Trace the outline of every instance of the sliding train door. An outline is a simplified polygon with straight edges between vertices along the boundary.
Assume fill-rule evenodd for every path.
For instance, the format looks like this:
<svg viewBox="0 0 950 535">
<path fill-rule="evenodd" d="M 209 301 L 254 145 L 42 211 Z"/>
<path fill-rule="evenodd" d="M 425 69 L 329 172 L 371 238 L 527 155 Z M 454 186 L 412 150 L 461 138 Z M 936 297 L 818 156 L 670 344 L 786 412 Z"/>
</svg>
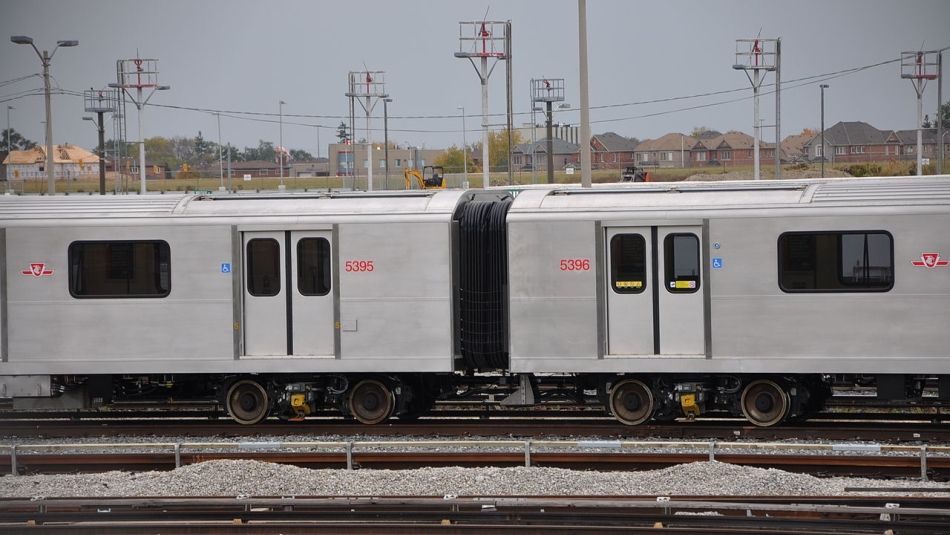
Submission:
<svg viewBox="0 0 950 535">
<path fill-rule="evenodd" d="M 243 260 L 244 356 L 279 356 L 332 357 L 334 353 L 334 301 L 332 291 L 331 231 L 255 231 L 243 233 Z"/>
<path fill-rule="evenodd" d="M 702 271 L 703 261 L 701 248 L 702 226 L 644 226 L 640 227 L 609 227 L 605 229 L 606 278 L 607 356 L 683 355 L 700 355 L 705 353 L 705 326 Z"/>
</svg>

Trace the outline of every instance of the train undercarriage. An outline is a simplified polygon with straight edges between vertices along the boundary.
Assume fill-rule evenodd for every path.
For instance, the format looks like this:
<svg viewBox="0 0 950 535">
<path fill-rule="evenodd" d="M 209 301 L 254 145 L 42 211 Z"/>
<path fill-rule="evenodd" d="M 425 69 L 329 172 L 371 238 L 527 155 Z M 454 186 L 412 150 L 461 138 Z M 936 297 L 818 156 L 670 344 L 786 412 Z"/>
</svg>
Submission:
<svg viewBox="0 0 950 535">
<path fill-rule="evenodd" d="M 926 385 L 937 391 L 937 400 L 950 400 L 950 378 L 903 375 L 861 376 L 801 375 L 703 375 L 669 374 L 635 375 L 593 374 L 580 375 L 478 374 L 337 374 L 313 376 L 263 375 L 51 376 L 50 397 L 15 397 L 14 409 L 79 409 L 108 406 L 120 402 L 168 403 L 186 401 L 216 401 L 238 423 L 250 426 L 270 417 L 299 421 L 316 412 L 333 412 L 368 425 L 378 424 L 396 416 L 402 420 L 418 418 L 431 410 L 437 401 L 478 401 L 508 407 L 532 407 L 557 402 L 603 410 L 627 426 L 709 416 L 742 417 L 754 425 L 765 427 L 808 418 L 822 409 L 836 387 L 851 386 L 875 391 L 877 400 L 922 401 Z"/>
</svg>

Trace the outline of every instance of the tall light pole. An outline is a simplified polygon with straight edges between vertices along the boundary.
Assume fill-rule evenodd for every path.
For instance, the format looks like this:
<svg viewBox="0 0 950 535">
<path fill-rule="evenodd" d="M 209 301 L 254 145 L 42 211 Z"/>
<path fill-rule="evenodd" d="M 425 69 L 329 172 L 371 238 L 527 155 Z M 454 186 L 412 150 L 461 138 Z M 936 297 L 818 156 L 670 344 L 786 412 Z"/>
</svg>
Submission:
<svg viewBox="0 0 950 535">
<path fill-rule="evenodd" d="M 219 157 L 219 191 L 223 191 L 225 190 L 223 178 L 223 155 L 221 141 L 221 132 L 220 111 L 215 114 L 217 117 L 218 141 Z"/>
<path fill-rule="evenodd" d="M 825 130 L 824 121 L 824 90 L 830 87 L 828 84 L 820 84 L 820 127 L 821 131 L 820 134 L 820 141 L 822 149 L 821 160 L 821 178 L 825 177 L 824 169 L 826 156 L 825 153 L 826 148 L 824 141 L 824 134 Z"/>
<path fill-rule="evenodd" d="M 390 171 L 389 158 L 388 127 L 388 104 L 394 100 L 387 97 L 382 99 L 384 107 L 384 154 L 385 168 L 384 189 L 388 190 L 388 184 Z"/>
<path fill-rule="evenodd" d="M 123 89 L 136 106 L 137 112 L 139 155 L 140 193 L 144 195 L 147 191 L 146 184 L 145 143 L 143 135 L 143 123 L 144 107 L 156 91 L 170 90 L 170 86 L 166 85 L 158 86 L 153 86 L 148 95 L 143 98 L 143 86 L 136 86 L 137 91 L 135 96 L 128 92 L 127 87 L 117 84 L 109 84 L 110 87 Z"/>
<path fill-rule="evenodd" d="M 7 149 L 8 155 L 11 151 L 12 153 L 11 137 L 10 114 L 11 110 L 15 109 L 13 106 L 7 105 L 7 145 Z"/>
<path fill-rule="evenodd" d="M 34 43 L 32 37 L 22 36 L 11 36 L 11 42 L 18 44 L 30 44 L 42 62 L 43 68 L 46 121 L 45 133 L 46 141 L 46 168 L 48 180 L 48 194 L 55 194 L 55 177 L 53 163 L 53 152 L 51 110 L 50 79 L 49 69 L 53 55 L 59 47 L 71 47 L 78 46 L 79 40 L 59 40 L 51 53 L 45 50 L 41 53 Z"/>
<path fill-rule="evenodd" d="M 464 106 L 458 106 L 457 109 L 461 110 L 462 122 L 462 129 L 463 145 L 462 149 L 463 159 L 463 166 L 464 182 L 467 188 L 468 180 L 468 176 L 467 159 L 468 153 L 466 137 L 465 114 L 465 110 Z M 510 167 L 510 161 L 509 164 Z"/>
<path fill-rule="evenodd" d="M 282 130 L 282 106 L 286 104 L 286 102 L 280 99 L 279 104 L 279 144 L 278 149 L 280 173 L 280 180 L 279 189 L 284 190 L 283 175 L 283 153 Z"/>
</svg>

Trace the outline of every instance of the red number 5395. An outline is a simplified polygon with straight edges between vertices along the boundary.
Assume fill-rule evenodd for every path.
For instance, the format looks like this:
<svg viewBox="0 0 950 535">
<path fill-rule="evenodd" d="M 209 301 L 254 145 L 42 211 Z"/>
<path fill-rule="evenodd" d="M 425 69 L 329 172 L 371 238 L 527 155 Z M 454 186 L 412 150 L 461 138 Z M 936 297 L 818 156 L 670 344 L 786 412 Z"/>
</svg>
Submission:
<svg viewBox="0 0 950 535">
<path fill-rule="evenodd" d="M 351 260 L 349 261 L 345 261 L 345 272 L 370 272 L 374 271 L 374 260 Z"/>
</svg>

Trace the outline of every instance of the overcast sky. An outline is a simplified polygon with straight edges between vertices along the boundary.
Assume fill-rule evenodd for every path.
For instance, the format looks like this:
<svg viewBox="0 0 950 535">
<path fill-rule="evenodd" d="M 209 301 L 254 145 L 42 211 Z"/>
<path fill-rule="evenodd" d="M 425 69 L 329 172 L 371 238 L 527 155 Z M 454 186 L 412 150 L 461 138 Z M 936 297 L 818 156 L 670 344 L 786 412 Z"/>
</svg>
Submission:
<svg viewBox="0 0 950 535">
<path fill-rule="evenodd" d="M 265 114 L 265 122 L 222 116 L 222 141 L 242 147 L 278 139 L 278 101 L 284 100 L 284 146 L 316 152 L 318 124 L 323 156 L 341 117 L 347 114 L 346 72 L 367 68 L 386 71 L 386 89 L 394 100 L 390 105 L 390 140 L 436 148 L 462 143 L 458 106 L 465 106 L 469 143 L 477 138 L 481 106 L 479 80 L 468 61 L 452 56 L 458 49 L 459 20 L 489 20 L 512 20 L 514 111 L 528 112 L 530 78 L 566 78 L 566 100 L 575 109 L 557 115 L 555 121 L 579 122 L 577 7 L 576 0 L 521 0 L 490 3 L 452 0 L 284 1 L 87 0 L 83 1 L 3 0 L 0 4 L 0 113 L 12 104 L 11 126 L 31 140 L 43 143 L 43 95 L 20 95 L 43 86 L 39 75 L 12 84 L 7 81 L 42 72 L 40 61 L 29 46 L 12 44 L 9 35 L 28 35 L 42 51 L 59 40 L 79 39 L 79 47 L 58 49 L 52 62 L 53 85 L 74 92 L 115 82 L 115 61 L 121 58 L 158 58 L 161 83 L 172 87 L 152 97 L 153 104 Z M 723 131 L 735 129 L 752 133 L 753 107 L 751 99 L 685 111 L 674 110 L 752 96 L 745 74 L 732 69 L 736 38 L 782 37 L 782 130 L 783 136 L 819 125 L 819 78 L 799 87 L 791 80 L 875 64 L 897 58 L 902 50 L 950 47 L 950 0 L 660 1 L 588 0 L 590 106 L 611 106 L 591 111 L 593 133 L 611 131 L 644 139 L 703 126 Z M 913 129 L 917 104 L 910 82 L 899 78 L 899 65 L 893 63 L 826 81 L 826 127 L 840 120 L 864 120 L 881 129 Z M 149 106 L 145 114 L 145 135 L 218 137 L 215 116 L 209 113 Z M 53 95 L 54 140 L 94 147 L 96 140 L 92 124 L 84 121 L 81 97 Z M 505 112 L 505 71 L 501 63 L 490 78 L 490 112 Z M 742 88 L 744 92 L 666 102 L 628 105 L 639 102 Z M 763 124 L 774 123 L 774 99 L 770 94 L 761 98 Z M 934 114 L 937 87 L 933 81 L 925 94 L 925 109 Z M 382 105 L 376 108 L 373 139 L 382 140 Z M 129 139 L 136 137 L 135 111 L 129 109 Z M 357 137 L 365 137 L 365 120 L 359 119 Z M 519 114 L 514 121 L 519 125 L 529 118 Z"/>
</svg>

